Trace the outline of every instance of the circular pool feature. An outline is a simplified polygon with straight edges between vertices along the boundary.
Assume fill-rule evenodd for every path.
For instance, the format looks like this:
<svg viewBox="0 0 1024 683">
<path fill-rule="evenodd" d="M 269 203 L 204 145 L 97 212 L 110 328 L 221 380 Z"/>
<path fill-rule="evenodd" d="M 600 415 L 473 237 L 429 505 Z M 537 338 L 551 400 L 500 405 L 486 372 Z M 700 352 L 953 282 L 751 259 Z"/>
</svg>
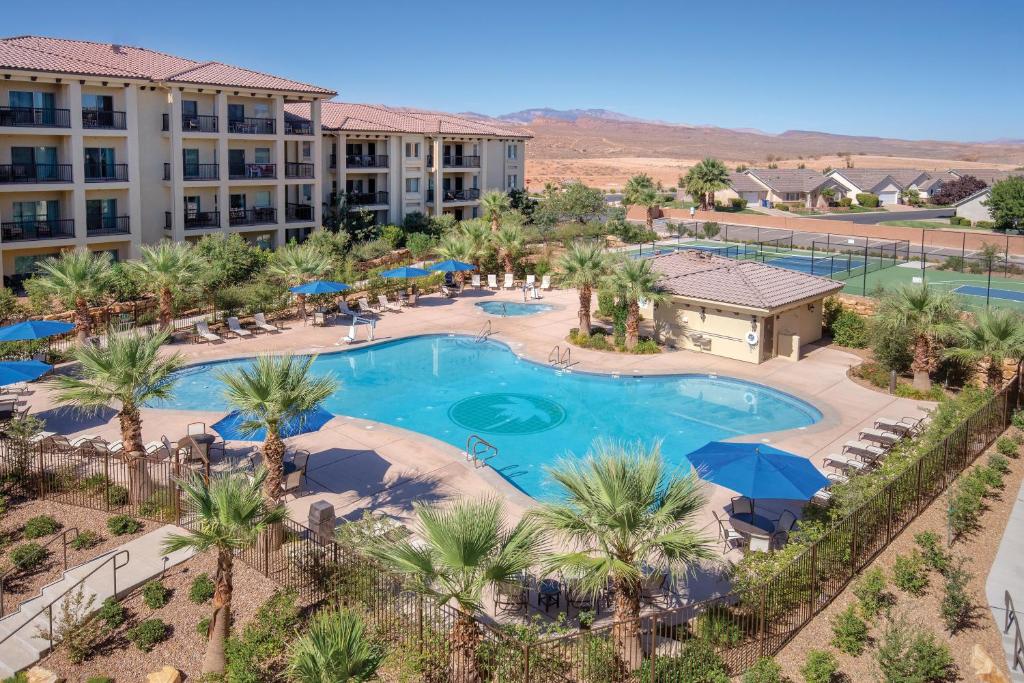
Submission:
<svg viewBox="0 0 1024 683">
<path fill-rule="evenodd" d="M 479 302 L 474 305 L 489 315 L 505 317 L 515 317 L 531 315 L 553 310 L 553 306 L 545 304 L 493 301 Z"/>
<path fill-rule="evenodd" d="M 543 397 L 528 394 L 492 393 L 493 394 L 476 395 L 459 401 L 452 405 L 448 412 L 449 418 L 457 424 L 473 432 L 486 432 L 490 434 L 530 434 L 550 430 L 562 423 L 566 417 L 564 409 L 558 404 Z"/>
</svg>

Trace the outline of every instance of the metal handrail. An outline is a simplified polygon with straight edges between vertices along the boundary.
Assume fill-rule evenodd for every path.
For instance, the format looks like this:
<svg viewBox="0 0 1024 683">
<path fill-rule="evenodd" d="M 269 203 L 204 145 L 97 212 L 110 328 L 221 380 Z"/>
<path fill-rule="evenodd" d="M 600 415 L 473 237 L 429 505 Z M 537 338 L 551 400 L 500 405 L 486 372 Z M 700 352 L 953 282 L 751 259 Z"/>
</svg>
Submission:
<svg viewBox="0 0 1024 683">
<path fill-rule="evenodd" d="M 1020 625 L 1009 590 L 1004 590 L 1004 606 L 1006 615 L 1004 621 L 1004 634 L 1008 633 L 1011 625 L 1015 627 L 1012 658 L 1012 668 L 1015 672 L 1019 667 L 1024 672 L 1024 638 L 1022 638 Z"/>
<path fill-rule="evenodd" d="M 466 449 L 466 457 L 473 462 L 475 467 L 481 463 L 486 464 L 492 459 L 498 455 L 498 448 L 485 440 L 477 434 L 472 434 L 467 438 Z M 491 453 L 485 457 L 480 456 Z"/>
<path fill-rule="evenodd" d="M 44 612 L 48 612 L 48 635 L 47 640 L 52 643 L 53 637 L 53 606 L 62 599 L 85 582 L 90 577 L 109 563 L 112 565 L 113 597 L 115 601 L 118 595 L 117 584 L 117 570 L 127 565 L 130 558 L 129 550 L 123 549 L 116 552 L 71 586 L 26 620 L 22 624 L 0 639 L 0 646 L 26 626 L 33 623 L 37 617 L 41 616 Z M 126 558 L 124 563 L 118 565 L 117 560 L 122 554 Z"/>
<path fill-rule="evenodd" d="M 567 345 L 564 353 L 559 360 L 559 364 L 564 368 L 568 368 L 571 363 L 571 347 Z"/>
<path fill-rule="evenodd" d="M 65 529 L 58 535 L 56 535 L 48 541 L 41 547 L 44 549 L 49 548 L 55 541 L 62 540 L 62 563 L 63 571 L 67 571 L 67 551 L 68 545 L 78 537 L 79 531 L 77 527 Z M 9 577 L 19 572 L 18 567 L 12 567 L 9 571 L 0 576 L 0 619 L 5 615 L 5 585 Z M 73 537 L 69 540 L 67 536 L 73 532 Z"/>
<path fill-rule="evenodd" d="M 478 343 L 486 340 L 489 335 L 492 334 L 492 330 L 491 321 L 488 319 L 475 338 L 474 341 Z"/>
<path fill-rule="evenodd" d="M 549 354 L 548 359 L 548 363 L 551 365 L 556 365 L 560 362 L 561 354 L 559 345 L 555 345 Z"/>
</svg>

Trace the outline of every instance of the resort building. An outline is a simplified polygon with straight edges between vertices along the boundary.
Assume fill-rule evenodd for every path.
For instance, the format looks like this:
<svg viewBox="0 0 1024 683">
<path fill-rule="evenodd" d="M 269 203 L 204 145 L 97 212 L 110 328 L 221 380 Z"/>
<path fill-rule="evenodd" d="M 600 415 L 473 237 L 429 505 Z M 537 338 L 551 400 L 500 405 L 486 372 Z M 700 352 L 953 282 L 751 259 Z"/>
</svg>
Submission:
<svg viewBox="0 0 1024 683">
<path fill-rule="evenodd" d="M 753 363 L 761 363 L 778 355 L 798 361 L 802 347 L 821 338 L 822 331 L 823 299 L 841 290 L 845 283 L 753 261 L 735 260 L 696 250 L 682 250 L 653 258 L 652 267 L 659 275 L 658 286 L 668 298 L 644 313 L 645 317 L 653 318 L 657 341 L 676 347 Z"/>
<path fill-rule="evenodd" d="M 212 232 L 237 232 L 267 247 L 282 244 L 291 233 L 319 224 L 323 173 L 319 125 L 321 101 L 335 94 L 332 90 L 216 62 L 202 62 L 129 46 L 27 36 L 0 40 L 0 265 L 5 284 L 15 286 L 34 269 L 35 261 L 72 246 L 107 251 L 120 260 L 137 255 L 140 245 L 167 237 L 177 240 L 195 239 Z M 310 112 L 308 123 L 285 121 L 286 104 L 302 101 Z"/>
<path fill-rule="evenodd" d="M 459 220 L 478 216 L 481 193 L 491 190 L 523 189 L 525 185 L 525 140 L 532 137 L 523 129 L 453 114 L 380 105 L 325 102 L 322 106 L 323 151 L 319 162 L 327 169 L 321 199 L 325 208 L 337 206 L 343 195 L 348 210 L 372 211 L 377 224 L 400 223 L 406 215 L 417 212 L 431 215 L 452 214 Z M 310 104 L 294 103 L 285 107 L 289 120 L 311 124 Z"/>
</svg>

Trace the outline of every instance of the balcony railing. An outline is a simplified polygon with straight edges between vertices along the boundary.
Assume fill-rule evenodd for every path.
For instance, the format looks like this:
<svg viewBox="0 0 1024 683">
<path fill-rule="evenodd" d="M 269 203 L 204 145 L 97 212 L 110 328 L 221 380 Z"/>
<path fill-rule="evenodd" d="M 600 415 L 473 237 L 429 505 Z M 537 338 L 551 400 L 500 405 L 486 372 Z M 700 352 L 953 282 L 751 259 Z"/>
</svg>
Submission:
<svg viewBox="0 0 1024 683">
<path fill-rule="evenodd" d="M 103 235 L 130 234 L 130 216 L 92 216 L 87 218 L 87 236 Z"/>
<path fill-rule="evenodd" d="M 74 219 L 34 219 L 0 223 L 0 238 L 3 242 L 26 241 L 70 238 L 74 238 Z"/>
<path fill-rule="evenodd" d="M 285 178 L 304 178 L 312 179 L 314 176 L 314 164 L 301 162 L 286 162 L 285 167 Z"/>
<path fill-rule="evenodd" d="M 272 223 L 277 223 L 276 209 L 272 207 L 259 207 L 248 209 L 230 209 L 229 214 L 229 224 L 233 226 L 256 225 Z"/>
<path fill-rule="evenodd" d="M 30 108 L 0 106 L 0 127 L 43 127 L 70 128 L 70 109 L 62 109 Z"/>
<path fill-rule="evenodd" d="M 480 156 L 450 155 L 443 155 L 443 166 L 449 168 L 475 168 L 480 166 Z"/>
<path fill-rule="evenodd" d="M 284 124 L 284 133 L 290 135 L 313 135 L 313 127 L 311 122 L 305 121 L 288 121 L 286 120 Z"/>
<path fill-rule="evenodd" d="M 311 205 L 288 202 L 286 205 L 286 221 L 291 222 L 308 222 L 313 220 L 313 206 Z"/>
<path fill-rule="evenodd" d="M 186 212 L 184 219 L 184 230 L 216 228 L 220 227 L 220 211 L 208 211 L 206 212 Z M 172 229 L 173 225 L 173 213 L 168 210 L 165 214 L 165 229 Z"/>
<path fill-rule="evenodd" d="M 276 130 L 276 121 L 272 118 L 245 118 L 243 119 L 232 119 L 228 121 L 228 132 L 235 134 L 247 134 L 270 135 L 275 134 Z"/>
<path fill-rule="evenodd" d="M 366 193 L 360 192 L 347 193 L 348 204 L 355 206 L 381 204 L 387 204 L 389 200 L 389 194 L 386 190 Z"/>
<path fill-rule="evenodd" d="M 475 188 L 458 190 L 442 190 L 442 202 L 448 202 L 473 201 L 479 200 L 480 196 L 480 190 Z M 427 196 L 426 201 L 430 202 L 434 201 L 434 190 L 427 190 Z"/>
<path fill-rule="evenodd" d="M 82 122 L 83 128 L 90 129 L 111 129 L 122 130 L 126 129 L 126 113 L 122 111 L 111 111 L 92 109 L 82 109 Z"/>
<path fill-rule="evenodd" d="M 190 164 L 183 165 L 183 180 L 219 180 L 219 164 L 215 163 Z"/>
<path fill-rule="evenodd" d="M 63 183 L 72 181 L 72 164 L 7 164 L 0 166 L 0 183 Z"/>
<path fill-rule="evenodd" d="M 389 155 L 346 155 L 346 166 L 349 168 L 386 168 L 389 163 Z"/>
<path fill-rule="evenodd" d="M 246 164 L 233 164 L 229 166 L 229 179 L 241 179 L 276 178 L 276 164 L 268 164 L 248 163 Z"/>
<path fill-rule="evenodd" d="M 85 166 L 85 182 L 128 182 L 128 164 L 93 164 L 87 163 Z"/>
<path fill-rule="evenodd" d="M 218 132 L 218 117 L 213 115 L 198 115 L 182 114 L 182 132 L 203 132 L 214 133 Z M 169 131 L 169 114 L 164 113 L 162 116 L 162 131 L 166 132 Z"/>
</svg>

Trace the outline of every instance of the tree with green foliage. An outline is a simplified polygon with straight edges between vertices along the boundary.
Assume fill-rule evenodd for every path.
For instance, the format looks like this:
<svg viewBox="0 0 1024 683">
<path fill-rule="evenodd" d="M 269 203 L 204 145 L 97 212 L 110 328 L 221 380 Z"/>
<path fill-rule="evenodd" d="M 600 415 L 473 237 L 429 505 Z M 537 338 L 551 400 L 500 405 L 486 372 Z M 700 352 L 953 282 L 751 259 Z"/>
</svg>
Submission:
<svg viewBox="0 0 1024 683">
<path fill-rule="evenodd" d="M 460 222 L 458 229 L 459 233 L 467 242 L 469 248 L 465 259 L 457 259 L 473 263 L 479 269 L 481 260 L 488 254 L 492 243 L 492 231 L 484 219 L 470 219 Z"/>
<path fill-rule="evenodd" d="M 574 288 L 578 291 L 579 303 L 579 334 L 586 338 L 591 334 L 591 303 L 593 292 L 609 272 L 609 259 L 602 246 L 595 242 L 573 242 L 557 263 L 562 285 Z"/>
<path fill-rule="evenodd" d="M 303 630 L 303 634 L 294 643 L 289 650 L 287 672 L 288 680 L 297 683 L 344 683 L 368 681 L 374 678 L 384 656 L 384 650 L 373 642 L 361 618 L 354 612 L 347 610 L 325 610 L 317 613 Z"/>
<path fill-rule="evenodd" d="M 511 208 L 509 196 L 505 193 L 499 190 L 489 190 L 482 195 L 480 202 L 483 213 L 484 219 L 490 222 L 491 232 L 497 234 L 501 227 L 501 222 L 503 217 Z"/>
<path fill-rule="evenodd" d="M 655 186 L 653 179 L 647 174 L 642 173 L 631 176 L 624 187 L 622 203 L 627 206 L 642 206 L 645 210 L 645 220 L 648 231 L 653 229 L 654 210 L 661 205 L 661 197 Z"/>
<path fill-rule="evenodd" d="M 884 331 L 894 332 L 902 330 L 913 340 L 913 360 L 911 366 L 914 376 L 914 387 L 921 391 L 928 391 L 931 386 L 930 374 L 934 361 L 932 352 L 935 344 L 949 336 L 954 328 L 957 308 L 953 294 L 936 290 L 923 285 L 904 286 L 887 293 L 880 303 L 874 322 Z"/>
<path fill-rule="evenodd" d="M 601 217 L 606 210 L 603 192 L 589 187 L 578 181 L 564 183 L 560 188 L 550 186 L 546 188 L 533 217 L 535 223 L 553 225 L 561 221 L 573 221 L 581 223 Z"/>
<path fill-rule="evenodd" d="M 267 470 L 261 466 L 251 478 L 244 473 L 213 474 L 208 481 L 198 472 L 193 472 L 190 478 L 178 482 L 189 510 L 196 515 L 187 533 L 171 533 L 163 540 L 162 553 L 169 553 L 189 549 L 201 554 L 211 550 L 216 554 L 217 570 L 215 576 L 216 585 L 213 597 L 213 611 L 207 631 L 207 646 L 201 673 L 223 674 L 226 664 L 225 648 L 231 625 L 231 609 L 233 594 L 233 571 L 235 555 L 253 546 L 264 531 L 288 518 L 284 505 L 267 503 L 260 492 L 267 477 Z"/>
<path fill-rule="evenodd" d="M 453 260 L 465 262 L 473 262 L 479 269 L 479 262 L 481 254 L 475 246 L 473 239 L 463 234 L 448 233 L 444 235 L 435 250 L 438 256 L 443 260 Z M 464 271 L 459 271 L 454 274 L 460 286 L 464 283 Z"/>
<path fill-rule="evenodd" d="M 521 228 L 515 225 L 505 225 L 492 235 L 495 247 L 502 258 L 505 272 L 510 273 L 514 272 L 515 261 L 522 253 L 525 247 L 525 240 Z"/>
<path fill-rule="evenodd" d="M 625 259 L 614 268 L 606 281 L 608 287 L 627 307 L 625 346 L 627 350 L 633 350 L 639 341 L 640 311 L 640 302 L 645 301 L 655 304 L 665 299 L 665 295 L 657 288 L 658 274 L 653 270 L 650 259 Z"/>
<path fill-rule="evenodd" d="M 982 203 L 988 210 L 997 227 L 1006 229 L 1024 227 L 1024 176 L 1011 176 L 1003 180 L 997 182 L 992 186 L 988 199 Z"/>
<path fill-rule="evenodd" d="M 75 249 L 62 252 L 59 256 L 45 258 L 37 263 L 38 273 L 33 277 L 35 287 L 49 297 L 54 299 L 67 309 L 73 310 L 78 344 L 83 345 L 93 332 L 90 304 L 100 299 L 106 291 L 111 265 L 111 255 L 106 252 L 91 252 L 85 249 Z"/>
<path fill-rule="evenodd" d="M 312 232 L 302 244 L 324 255 L 330 260 L 330 270 L 337 270 L 343 267 L 346 255 L 351 247 L 351 242 L 349 234 L 343 231 L 333 231 L 326 229 L 319 229 Z"/>
<path fill-rule="evenodd" d="M 944 351 L 943 357 L 953 360 L 967 368 L 976 369 L 983 364 L 986 383 L 990 388 L 997 389 L 1002 385 L 1004 361 L 1011 360 L 1020 363 L 1024 358 L 1024 320 L 1019 313 L 1011 309 L 991 309 L 977 314 L 973 325 L 962 322 L 954 326 L 951 334 L 952 345 Z"/>
<path fill-rule="evenodd" d="M 265 268 L 270 258 L 270 253 L 250 243 L 235 232 L 228 235 L 220 234 L 206 235 L 194 245 L 195 254 L 203 265 L 197 279 L 197 283 L 207 301 L 215 304 L 217 293 L 228 287 L 248 281 Z"/>
<path fill-rule="evenodd" d="M 174 242 L 165 239 L 155 246 L 143 245 L 140 261 L 129 261 L 129 268 L 135 271 L 140 281 L 147 290 L 157 295 L 159 299 L 159 321 L 162 330 L 171 331 L 174 312 L 174 295 L 193 286 L 202 265 L 191 244 L 187 242 Z"/>
<path fill-rule="evenodd" d="M 715 205 L 715 192 L 729 188 L 729 169 L 720 161 L 713 158 L 705 158 L 690 168 L 685 176 L 680 177 L 679 184 L 694 200 L 699 202 L 701 210 L 708 210 Z"/>
<path fill-rule="evenodd" d="M 329 255 L 308 244 L 301 245 L 287 245 L 278 250 L 273 254 L 267 270 L 271 275 L 282 279 L 290 287 L 297 286 L 321 277 L 330 269 L 331 260 Z M 306 295 L 300 293 L 295 295 L 299 317 L 304 320 L 306 316 Z"/>
</svg>

